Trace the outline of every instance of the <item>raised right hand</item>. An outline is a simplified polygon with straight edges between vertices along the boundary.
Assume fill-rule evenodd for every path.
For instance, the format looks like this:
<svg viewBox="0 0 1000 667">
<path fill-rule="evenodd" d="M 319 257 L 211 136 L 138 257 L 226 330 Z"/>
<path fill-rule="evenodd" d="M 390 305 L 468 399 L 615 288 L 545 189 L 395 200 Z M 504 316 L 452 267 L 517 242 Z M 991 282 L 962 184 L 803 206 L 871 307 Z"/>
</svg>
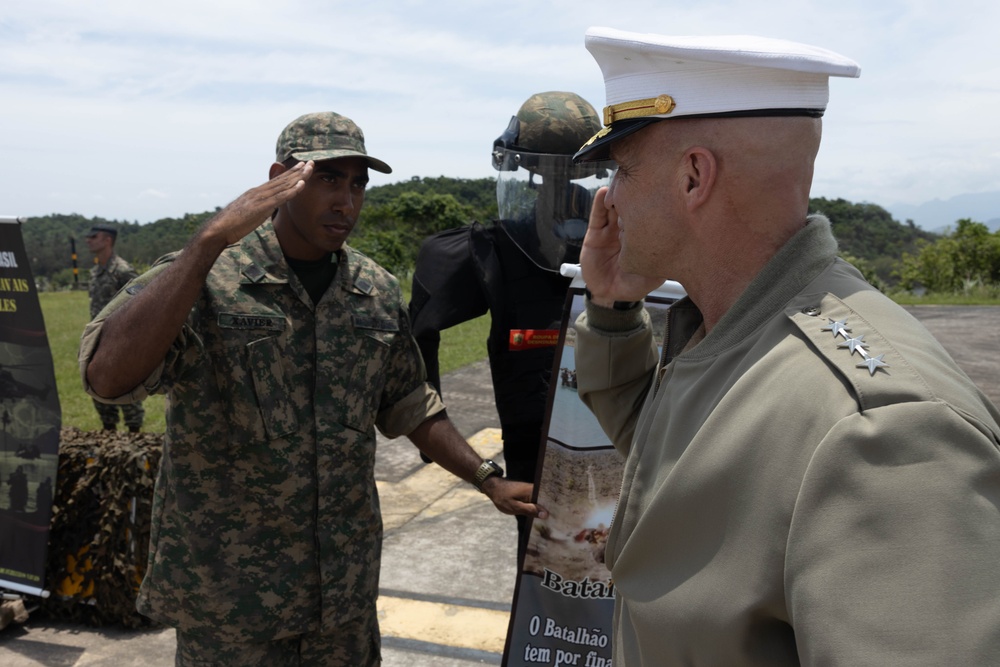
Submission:
<svg viewBox="0 0 1000 667">
<path fill-rule="evenodd" d="M 580 258 L 582 276 L 591 294 L 591 302 L 600 306 L 610 307 L 616 301 L 639 301 L 662 283 L 661 279 L 647 277 L 622 271 L 619 262 L 621 247 L 619 237 L 618 216 L 614 208 L 606 205 L 605 201 L 608 188 L 603 186 L 596 192 L 586 234 L 582 246 Z"/>
<path fill-rule="evenodd" d="M 295 197 L 304 187 L 306 182 L 313 173 L 314 162 L 301 162 L 277 175 L 263 184 L 249 190 L 233 201 L 206 223 L 202 230 L 202 235 L 225 240 L 224 246 L 234 244 L 265 222 L 276 208 Z"/>
<path fill-rule="evenodd" d="M 98 396 L 112 398 L 121 396 L 138 386 L 164 358 L 170 346 L 180 331 L 214 263 L 226 246 L 237 242 L 263 223 L 277 207 L 295 197 L 313 172 L 313 162 L 297 164 L 240 196 L 203 225 L 168 267 L 118 310 L 108 316 L 96 348 L 85 369 L 85 379 Z"/>
</svg>

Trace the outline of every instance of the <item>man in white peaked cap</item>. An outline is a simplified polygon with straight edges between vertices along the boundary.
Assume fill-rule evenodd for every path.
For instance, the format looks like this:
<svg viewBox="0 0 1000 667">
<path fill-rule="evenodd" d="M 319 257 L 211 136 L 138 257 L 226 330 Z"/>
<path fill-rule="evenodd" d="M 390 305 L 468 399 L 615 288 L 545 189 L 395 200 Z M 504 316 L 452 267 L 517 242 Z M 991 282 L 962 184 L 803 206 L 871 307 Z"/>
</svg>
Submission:
<svg viewBox="0 0 1000 667">
<path fill-rule="evenodd" d="M 615 666 L 1000 665 L 1000 414 L 921 325 L 836 256 L 837 244 L 823 215 L 808 215 L 809 194 L 830 76 L 857 77 L 859 66 L 838 54 L 802 44 L 754 37 L 669 37 L 595 28 L 587 32 L 586 45 L 600 66 L 606 83 L 605 127 L 575 156 L 581 161 L 611 157 L 619 166 L 610 188 L 598 192 L 580 259 L 589 295 L 579 321 L 576 354 L 580 394 L 627 460 L 622 491 L 605 553 L 617 593 L 614 627 Z M 689 296 L 670 308 L 661 357 L 640 299 L 667 278 L 681 281 Z"/>
</svg>

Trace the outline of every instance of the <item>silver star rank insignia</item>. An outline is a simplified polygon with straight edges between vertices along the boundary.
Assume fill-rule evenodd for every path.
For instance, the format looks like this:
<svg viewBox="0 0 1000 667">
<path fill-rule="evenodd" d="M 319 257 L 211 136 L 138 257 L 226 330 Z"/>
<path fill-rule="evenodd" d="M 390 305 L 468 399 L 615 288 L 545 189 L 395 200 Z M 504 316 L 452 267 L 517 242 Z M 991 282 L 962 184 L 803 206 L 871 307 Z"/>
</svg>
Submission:
<svg viewBox="0 0 1000 667">
<path fill-rule="evenodd" d="M 889 365 L 883 361 L 884 354 L 880 354 L 872 358 L 871 356 L 864 355 L 864 361 L 856 365 L 857 368 L 869 368 L 870 376 L 874 376 L 877 369 L 882 368 L 889 367 Z"/>
<path fill-rule="evenodd" d="M 840 321 L 829 318 L 829 324 L 825 326 L 820 330 L 827 331 L 831 331 L 835 339 L 839 335 L 841 335 L 846 339 L 848 338 L 847 334 L 852 330 L 847 325 L 847 320 Z"/>
<path fill-rule="evenodd" d="M 852 356 L 857 351 L 864 359 L 867 355 L 867 344 L 863 342 L 864 334 L 851 338 L 847 338 L 845 341 L 838 344 L 838 348 L 848 348 Z"/>
</svg>

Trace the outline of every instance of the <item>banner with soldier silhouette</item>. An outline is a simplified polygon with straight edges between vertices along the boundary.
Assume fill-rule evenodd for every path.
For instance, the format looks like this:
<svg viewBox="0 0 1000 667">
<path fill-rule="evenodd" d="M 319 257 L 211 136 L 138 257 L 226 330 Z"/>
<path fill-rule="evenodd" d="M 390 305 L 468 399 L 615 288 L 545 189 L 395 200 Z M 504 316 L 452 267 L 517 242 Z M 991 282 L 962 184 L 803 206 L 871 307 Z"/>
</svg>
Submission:
<svg viewBox="0 0 1000 667">
<path fill-rule="evenodd" d="M 503 661 L 505 667 L 528 665 L 575 665 L 579 667 L 611 667 L 611 628 L 614 603 L 614 587 L 604 560 L 604 548 L 620 490 L 624 460 L 613 446 L 590 411 L 578 397 L 574 355 L 576 317 L 583 311 L 584 285 L 577 276 L 568 293 L 549 391 L 544 441 L 536 481 L 536 500 L 550 511 L 547 520 L 532 519 L 527 549 L 518 575 Z M 670 282 L 646 298 L 645 306 L 652 319 L 654 332 L 660 344 L 668 305 L 685 294 L 679 284 Z"/>
<path fill-rule="evenodd" d="M 35 285 L 21 235 L 20 222 L 15 218 L 0 218 L 0 587 L 38 595 L 42 594 L 52 502 L 58 464 L 58 451 L 61 414 L 51 354 Z"/>
</svg>

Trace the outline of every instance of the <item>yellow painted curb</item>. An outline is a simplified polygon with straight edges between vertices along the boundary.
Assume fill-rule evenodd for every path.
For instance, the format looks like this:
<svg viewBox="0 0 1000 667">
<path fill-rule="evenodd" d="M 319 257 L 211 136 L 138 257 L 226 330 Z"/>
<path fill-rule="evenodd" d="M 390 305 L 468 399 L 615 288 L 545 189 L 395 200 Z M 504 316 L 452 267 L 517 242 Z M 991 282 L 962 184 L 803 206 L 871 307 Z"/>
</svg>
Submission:
<svg viewBox="0 0 1000 667">
<path fill-rule="evenodd" d="M 427 464 L 415 473 L 396 483 L 377 481 L 384 528 L 388 530 L 401 526 L 418 514 L 427 510 L 433 511 L 433 506 L 454 490 L 458 494 L 449 500 L 447 508 L 438 508 L 442 511 L 454 511 L 456 501 L 459 507 L 475 502 L 488 501 L 471 486 L 435 464 Z M 473 449 L 483 458 L 497 457 L 502 450 L 501 430 L 494 428 L 486 428 L 467 439 Z"/>
<path fill-rule="evenodd" d="M 509 619 L 509 613 L 486 609 L 434 602 L 412 600 L 386 596 L 380 596 L 377 607 L 382 636 L 416 640 L 449 646 L 499 653 L 503 651 Z"/>
</svg>

